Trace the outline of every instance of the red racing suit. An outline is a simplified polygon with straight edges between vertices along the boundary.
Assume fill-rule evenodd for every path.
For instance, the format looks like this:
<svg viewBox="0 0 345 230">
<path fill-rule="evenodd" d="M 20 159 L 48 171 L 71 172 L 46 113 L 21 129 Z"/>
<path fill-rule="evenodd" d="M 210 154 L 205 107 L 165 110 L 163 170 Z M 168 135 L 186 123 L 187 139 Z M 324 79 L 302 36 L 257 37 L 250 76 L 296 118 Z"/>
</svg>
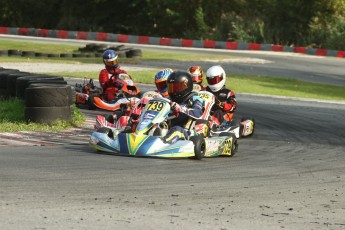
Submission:
<svg viewBox="0 0 345 230">
<path fill-rule="evenodd" d="M 119 85 L 117 83 L 117 79 L 119 74 L 128 74 L 126 71 L 119 68 L 116 68 L 114 72 L 115 73 L 111 73 L 105 69 L 102 69 L 99 74 L 99 83 L 103 90 L 103 96 L 104 100 L 108 101 L 112 101 L 114 100 L 119 89 Z"/>
<path fill-rule="evenodd" d="M 229 122 L 232 120 L 235 110 L 236 112 L 237 103 L 235 95 L 235 93 L 229 89 L 228 89 L 224 87 L 218 91 L 216 92 L 211 91 L 210 87 L 206 87 L 206 91 L 213 93 L 215 96 L 215 103 L 211 109 L 211 112 L 213 112 L 213 118 L 215 118 L 216 122 L 219 124 L 223 123 L 223 121 Z"/>
</svg>

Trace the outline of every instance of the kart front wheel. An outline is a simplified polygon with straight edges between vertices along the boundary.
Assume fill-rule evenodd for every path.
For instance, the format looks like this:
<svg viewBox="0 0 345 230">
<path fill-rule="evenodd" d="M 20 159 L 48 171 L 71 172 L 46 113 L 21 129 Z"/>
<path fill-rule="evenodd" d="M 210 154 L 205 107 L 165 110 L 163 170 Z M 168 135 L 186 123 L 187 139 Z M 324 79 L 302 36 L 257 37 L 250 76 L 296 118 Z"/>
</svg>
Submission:
<svg viewBox="0 0 345 230">
<path fill-rule="evenodd" d="M 206 149 L 206 144 L 204 138 L 201 136 L 192 136 L 190 139 L 190 141 L 192 141 L 194 145 L 194 150 L 195 156 L 194 154 L 194 159 L 199 160 L 200 160 L 204 157 Z"/>
</svg>

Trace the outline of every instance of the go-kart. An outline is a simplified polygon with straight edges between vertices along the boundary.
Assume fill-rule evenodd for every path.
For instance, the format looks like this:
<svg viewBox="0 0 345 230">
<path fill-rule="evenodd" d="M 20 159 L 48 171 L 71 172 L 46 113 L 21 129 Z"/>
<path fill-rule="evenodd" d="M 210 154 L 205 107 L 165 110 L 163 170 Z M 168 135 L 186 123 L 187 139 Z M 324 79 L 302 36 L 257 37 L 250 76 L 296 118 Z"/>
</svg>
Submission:
<svg viewBox="0 0 345 230">
<path fill-rule="evenodd" d="M 94 109 L 95 107 L 93 103 L 93 98 L 96 97 L 101 97 L 103 91 L 101 87 L 97 87 L 94 83 L 93 79 L 90 79 L 88 82 L 85 78 L 83 84 L 77 83 L 75 84 L 76 96 L 75 100 L 76 99 L 75 103 L 77 107 L 80 107 L 85 106 L 89 109 Z"/>
<path fill-rule="evenodd" d="M 215 102 L 215 96 L 211 93 L 207 91 L 198 91 L 198 95 L 204 100 L 205 104 L 205 111 L 201 119 L 198 119 L 196 123 L 196 131 L 199 133 L 204 135 L 205 137 L 210 136 L 218 136 L 227 135 L 230 133 L 234 133 L 237 138 L 246 137 L 253 135 L 255 126 L 255 119 L 248 117 L 243 117 L 240 121 L 229 119 L 223 124 L 218 123 L 217 120 L 213 118 L 212 114 L 211 109 Z"/>
<path fill-rule="evenodd" d="M 126 74 L 119 74 L 119 75 L 116 80 L 116 85 L 119 89 L 117 93 L 116 92 L 116 97 L 115 101 L 111 102 L 108 102 L 104 100 L 100 97 L 94 97 L 91 99 L 96 107 L 105 110 L 110 111 L 114 111 L 120 109 L 120 106 L 125 103 L 130 103 L 133 99 L 131 98 L 139 98 L 141 97 L 141 93 L 139 89 L 134 83 L 130 75 Z"/>
<path fill-rule="evenodd" d="M 140 115 L 145 106 L 148 102 L 150 100 L 154 98 L 163 98 L 159 93 L 153 91 L 149 91 L 144 93 L 141 99 L 131 98 L 127 100 L 123 100 L 123 104 L 119 104 L 117 111 L 116 109 L 113 114 L 103 115 L 97 115 L 96 118 L 95 129 L 98 129 L 102 127 L 107 127 L 111 129 L 116 133 L 121 130 L 126 126 L 131 126 L 134 133 L 137 123 L 138 125 Z M 130 103 L 127 102 L 130 101 Z"/>
<path fill-rule="evenodd" d="M 118 155 L 152 157 L 173 158 L 187 158 L 202 159 L 203 157 L 228 156 L 232 156 L 236 153 L 238 146 L 236 137 L 232 132 L 225 136 L 204 137 L 195 132 L 195 124 L 196 120 L 190 119 L 188 125 L 191 135 L 188 140 L 179 140 L 172 144 L 166 143 L 162 140 L 162 134 L 160 124 L 169 121 L 171 109 L 170 100 L 163 98 L 155 98 L 148 102 L 140 116 L 140 120 L 134 132 L 128 132 L 126 127 L 116 133 L 111 129 L 107 127 L 102 127 L 90 135 L 89 145 L 96 150 L 110 153 Z"/>
<path fill-rule="evenodd" d="M 76 84 L 76 89 L 77 93 L 76 98 L 76 104 L 78 105 L 82 104 L 87 105 L 90 110 L 93 110 L 98 108 L 104 110 L 110 111 L 114 111 L 119 110 L 122 105 L 127 103 L 131 103 L 131 101 L 136 99 L 130 99 L 133 98 L 137 98 L 137 99 L 141 97 L 141 93 L 137 86 L 134 83 L 131 77 L 127 74 L 119 74 L 116 81 L 116 86 L 118 87 L 118 91 L 116 93 L 116 97 L 114 101 L 108 101 L 104 100 L 103 96 L 103 92 L 102 88 L 95 86 L 91 78 L 90 81 L 87 85 L 84 81 L 84 85 Z M 80 89 L 82 90 L 77 90 L 77 88 Z M 80 91 L 80 93 L 77 92 Z"/>
</svg>

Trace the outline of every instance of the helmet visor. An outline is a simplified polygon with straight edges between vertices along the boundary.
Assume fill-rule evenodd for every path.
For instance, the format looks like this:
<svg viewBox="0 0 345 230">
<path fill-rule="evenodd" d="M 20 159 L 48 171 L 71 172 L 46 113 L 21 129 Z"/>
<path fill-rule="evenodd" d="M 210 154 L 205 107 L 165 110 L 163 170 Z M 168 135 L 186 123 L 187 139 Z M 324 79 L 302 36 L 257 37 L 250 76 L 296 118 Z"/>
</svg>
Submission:
<svg viewBox="0 0 345 230">
<path fill-rule="evenodd" d="M 171 94 L 169 93 L 174 93 L 185 90 L 187 87 L 188 89 L 187 83 L 185 82 L 175 82 L 173 83 L 168 83 L 168 93 Z"/>
<path fill-rule="evenodd" d="M 213 85 L 217 84 L 223 80 L 223 75 L 217 75 L 219 76 L 209 77 L 208 76 L 207 81 L 209 85 Z"/>
<path fill-rule="evenodd" d="M 196 75 L 192 75 L 193 82 L 199 83 L 201 79 L 200 80 L 200 75 L 198 74 L 194 74 Z"/>
<path fill-rule="evenodd" d="M 156 86 L 159 92 L 160 91 L 166 90 L 167 86 L 167 82 L 166 81 L 162 81 L 160 82 L 156 82 Z"/>
<path fill-rule="evenodd" d="M 111 67 L 119 65 L 118 64 L 118 59 L 113 60 L 109 61 L 111 60 L 107 60 L 105 59 L 104 61 L 105 65 Z"/>
</svg>

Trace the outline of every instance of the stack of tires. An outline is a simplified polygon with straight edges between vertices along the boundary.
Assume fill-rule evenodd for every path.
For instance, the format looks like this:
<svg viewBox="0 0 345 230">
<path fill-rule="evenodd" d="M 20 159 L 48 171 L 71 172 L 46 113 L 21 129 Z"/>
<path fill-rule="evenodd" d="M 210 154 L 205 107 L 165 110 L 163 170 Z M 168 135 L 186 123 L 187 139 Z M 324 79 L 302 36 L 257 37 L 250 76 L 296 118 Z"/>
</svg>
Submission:
<svg viewBox="0 0 345 230">
<path fill-rule="evenodd" d="M 10 79 L 10 75 L 20 73 L 20 71 L 15 69 L 7 69 L 1 68 L 0 71 L 0 97 L 3 98 L 8 98 L 9 96 L 9 90 L 7 84 L 8 80 Z"/>
<path fill-rule="evenodd" d="M 74 87 L 67 84 L 63 77 L 59 76 L 52 76 L 22 72 L 12 69 L 0 69 L 0 96 L 7 98 L 15 97 L 24 101 L 25 108 L 24 111 L 24 117 L 27 122 L 47 123 L 51 123 L 57 120 L 62 120 L 69 121 L 74 113 L 75 91 Z"/>
</svg>

